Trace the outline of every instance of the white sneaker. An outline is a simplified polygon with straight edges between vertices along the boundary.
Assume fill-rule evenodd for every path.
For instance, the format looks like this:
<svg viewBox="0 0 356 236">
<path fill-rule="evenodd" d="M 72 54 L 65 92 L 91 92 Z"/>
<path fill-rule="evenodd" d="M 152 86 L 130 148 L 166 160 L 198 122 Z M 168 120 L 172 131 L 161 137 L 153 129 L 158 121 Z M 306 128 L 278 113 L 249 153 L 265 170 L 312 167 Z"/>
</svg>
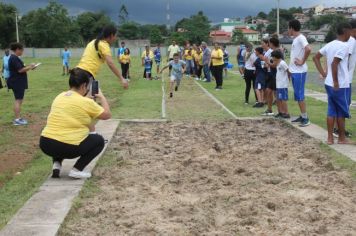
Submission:
<svg viewBox="0 0 356 236">
<path fill-rule="evenodd" d="M 91 177 L 91 173 L 86 172 L 82 171 L 80 171 L 72 169 L 69 174 L 68 176 L 73 178 L 80 179 L 85 178 L 89 178 Z"/>
<path fill-rule="evenodd" d="M 17 126 L 26 125 L 28 124 L 28 121 L 22 118 L 18 118 L 20 119 L 16 119 L 13 121 L 13 125 Z"/>
<path fill-rule="evenodd" d="M 206 82 L 208 80 L 205 78 L 204 77 L 203 82 Z"/>
</svg>

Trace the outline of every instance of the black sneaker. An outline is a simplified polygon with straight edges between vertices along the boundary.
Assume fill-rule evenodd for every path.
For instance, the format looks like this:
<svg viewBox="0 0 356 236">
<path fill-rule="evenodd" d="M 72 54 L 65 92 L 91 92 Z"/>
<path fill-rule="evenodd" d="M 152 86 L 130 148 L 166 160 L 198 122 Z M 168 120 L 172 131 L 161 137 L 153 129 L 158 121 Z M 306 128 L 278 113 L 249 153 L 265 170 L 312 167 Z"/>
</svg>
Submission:
<svg viewBox="0 0 356 236">
<path fill-rule="evenodd" d="M 263 103 L 259 103 L 258 106 L 260 108 L 262 108 L 266 105 Z"/>
<path fill-rule="evenodd" d="M 60 170 L 58 169 L 53 169 L 52 174 L 52 176 L 50 177 L 55 178 L 60 178 Z"/>
<path fill-rule="evenodd" d="M 334 128 L 333 135 L 334 137 L 338 138 L 339 136 L 339 132 L 337 128 Z M 345 131 L 345 135 L 347 138 L 351 138 L 352 137 L 352 133 L 346 130 Z"/>
<path fill-rule="evenodd" d="M 280 117 L 284 119 L 290 119 L 291 118 L 289 114 L 281 114 L 281 116 Z"/>
<path fill-rule="evenodd" d="M 302 118 L 302 120 L 299 126 L 301 127 L 305 127 L 310 125 L 311 124 L 309 118 Z"/>
<path fill-rule="evenodd" d="M 176 86 L 175 89 L 175 91 L 178 91 L 178 86 Z"/>
<path fill-rule="evenodd" d="M 263 113 L 260 115 L 265 116 L 273 116 L 274 114 L 272 110 L 268 110 L 268 109 Z"/>
<path fill-rule="evenodd" d="M 253 108 L 257 108 L 259 105 L 258 101 L 257 104 L 256 102 L 253 106 Z"/>
<path fill-rule="evenodd" d="M 303 118 L 300 116 L 299 117 L 291 121 L 293 123 L 301 123 Z"/>
<path fill-rule="evenodd" d="M 170 93 L 170 98 L 174 97 L 173 96 L 173 93 Z"/>
<path fill-rule="evenodd" d="M 276 113 L 278 114 L 274 115 L 274 118 L 282 118 L 282 115 L 284 114 L 280 113 Z"/>
</svg>

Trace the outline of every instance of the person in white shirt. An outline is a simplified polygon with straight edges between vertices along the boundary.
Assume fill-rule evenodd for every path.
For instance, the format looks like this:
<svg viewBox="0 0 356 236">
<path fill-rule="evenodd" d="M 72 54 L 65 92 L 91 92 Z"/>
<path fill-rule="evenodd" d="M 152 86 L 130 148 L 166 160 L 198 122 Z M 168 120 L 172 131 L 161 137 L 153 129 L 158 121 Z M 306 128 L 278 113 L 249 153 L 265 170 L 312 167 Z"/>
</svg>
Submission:
<svg viewBox="0 0 356 236">
<path fill-rule="evenodd" d="M 167 62 L 173 61 L 174 54 L 182 52 L 181 51 L 181 50 L 178 45 L 177 45 L 175 40 L 173 40 L 172 43 L 173 44 L 168 47 L 168 55 Z M 170 66 L 169 69 L 169 76 L 171 76 L 172 66 Z"/>
<path fill-rule="evenodd" d="M 272 52 L 271 56 L 276 66 L 277 64 L 276 70 L 277 68 L 276 79 L 276 84 L 277 100 L 278 114 L 274 117 L 278 118 L 289 119 L 290 117 L 288 110 L 288 106 L 287 103 L 288 99 L 289 73 L 289 68 L 287 64 L 283 59 L 283 54 L 280 50 L 276 50 Z"/>
<path fill-rule="evenodd" d="M 273 116 L 274 114 L 272 110 L 273 96 L 273 90 L 272 92 L 273 84 L 274 81 L 274 88 L 275 86 L 275 79 L 272 74 L 270 65 L 269 63 L 271 59 L 271 54 L 273 50 L 270 46 L 270 44 L 269 39 L 263 39 L 261 43 L 261 47 L 263 48 L 264 52 L 264 60 L 266 67 L 267 71 L 266 78 L 266 87 L 264 93 L 264 102 L 267 103 L 267 107 L 266 111 L 261 114 L 264 116 Z"/>
<path fill-rule="evenodd" d="M 356 21 L 355 19 L 350 21 L 350 24 L 352 28 L 351 35 L 350 39 L 348 40 L 349 52 L 349 62 L 348 66 L 349 72 L 350 85 L 349 94 L 349 103 L 351 106 L 352 98 L 352 87 L 353 77 L 355 69 L 356 63 Z"/>
<path fill-rule="evenodd" d="M 245 59 L 244 57 L 245 64 L 244 77 L 246 86 L 245 91 L 245 105 L 248 105 L 249 103 L 249 97 L 251 89 L 255 87 L 255 83 L 256 79 L 255 70 L 256 70 L 254 64 L 257 58 L 256 54 L 254 52 L 251 44 L 247 44 L 246 47 Z M 256 93 L 254 90 L 255 97 L 257 103 L 257 98 Z"/>
<path fill-rule="evenodd" d="M 331 146 L 334 142 L 333 132 L 335 120 L 336 120 L 339 130 L 338 144 L 350 144 L 351 142 L 345 137 L 345 118 L 350 118 L 349 107 L 349 100 L 347 96 L 350 85 L 349 72 L 348 68 L 349 50 L 348 44 L 346 43 L 349 39 L 351 34 L 351 25 L 347 23 L 342 23 L 337 26 L 337 39 L 324 46 L 313 58 L 316 67 L 323 78 L 325 78 L 325 86 L 328 97 L 328 107 L 327 118 L 328 136 L 327 143 Z M 320 61 L 322 56 L 325 56 L 327 61 L 327 73 L 323 68 Z"/>
<path fill-rule="evenodd" d="M 305 85 L 307 74 L 308 68 L 306 62 L 311 52 L 311 48 L 305 36 L 300 33 L 301 25 L 298 20 L 293 20 L 289 22 L 289 27 L 288 32 L 290 36 L 294 37 L 291 50 L 291 57 L 290 62 L 289 69 L 291 73 L 291 77 L 294 91 L 294 98 L 298 103 L 301 112 L 301 116 L 291 121 L 294 123 L 300 123 L 300 126 L 303 127 L 310 125 L 310 122 L 307 113 L 305 101 Z"/>
</svg>

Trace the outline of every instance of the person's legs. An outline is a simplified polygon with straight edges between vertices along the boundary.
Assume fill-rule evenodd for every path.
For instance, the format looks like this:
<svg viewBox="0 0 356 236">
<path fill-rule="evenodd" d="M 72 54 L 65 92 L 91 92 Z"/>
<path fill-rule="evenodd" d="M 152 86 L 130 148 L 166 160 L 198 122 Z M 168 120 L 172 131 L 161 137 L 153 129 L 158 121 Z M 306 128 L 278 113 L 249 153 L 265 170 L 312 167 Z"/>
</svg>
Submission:
<svg viewBox="0 0 356 236">
<path fill-rule="evenodd" d="M 327 119 L 327 127 L 328 133 L 327 144 L 331 145 L 332 144 L 334 143 L 334 139 L 333 134 L 334 124 L 335 118 L 333 117 L 328 116 Z"/>
<path fill-rule="evenodd" d="M 206 81 L 207 82 L 211 82 L 210 71 L 209 65 L 203 65 L 204 74 Z"/>
<path fill-rule="evenodd" d="M 95 134 L 90 134 L 85 140 L 80 143 L 79 148 L 80 157 L 77 161 L 74 166 L 74 168 L 80 171 L 84 171 L 83 170 L 97 155 L 99 155 L 104 148 L 105 144 L 105 140 L 104 139 L 101 135 Z"/>
<path fill-rule="evenodd" d="M 15 120 L 16 119 L 20 119 L 21 117 L 21 107 L 23 102 L 24 101 L 20 99 L 16 99 L 14 105 Z"/>
<path fill-rule="evenodd" d="M 219 65 L 221 66 L 218 66 L 217 71 L 217 75 L 219 82 L 219 87 L 221 88 L 223 85 L 223 65 Z"/>
<path fill-rule="evenodd" d="M 125 64 L 121 63 L 120 65 L 121 65 L 122 76 L 125 78 L 126 78 L 126 73 Z"/>
<path fill-rule="evenodd" d="M 249 102 L 249 98 L 251 87 L 252 80 L 251 77 L 251 72 L 250 70 L 246 70 L 245 73 L 245 77 L 244 75 L 245 79 L 245 103 L 248 103 Z"/>
</svg>

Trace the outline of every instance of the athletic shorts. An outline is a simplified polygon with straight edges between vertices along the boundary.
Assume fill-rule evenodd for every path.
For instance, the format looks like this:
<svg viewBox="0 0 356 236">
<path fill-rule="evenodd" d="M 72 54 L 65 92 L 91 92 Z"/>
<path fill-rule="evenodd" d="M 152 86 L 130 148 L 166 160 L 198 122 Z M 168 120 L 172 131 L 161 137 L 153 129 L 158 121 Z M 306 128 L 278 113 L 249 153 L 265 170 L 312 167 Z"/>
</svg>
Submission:
<svg viewBox="0 0 356 236">
<path fill-rule="evenodd" d="M 284 101 L 288 101 L 288 88 L 277 88 L 277 100 Z"/>
<path fill-rule="evenodd" d="M 238 61 L 238 67 L 243 68 L 245 67 L 245 62 L 243 61 Z"/>
<path fill-rule="evenodd" d="M 224 63 L 224 69 L 227 69 L 229 64 L 228 62 L 226 63 Z"/>
<path fill-rule="evenodd" d="M 294 100 L 300 102 L 305 100 L 305 84 L 307 75 L 306 71 L 305 73 L 292 73 L 291 75 L 292 83 L 294 91 Z"/>
<path fill-rule="evenodd" d="M 16 100 L 22 100 L 24 99 L 25 89 L 12 89 L 15 99 Z"/>
<path fill-rule="evenodd" d="M 270 89 L 274 91 L 276 91 L 276 75 L 273 73 L 269 72 L 267 73 L 266 82 L 266 88 Z"/>
<path fill-rule="evenodd" d="M 255 89 L 262 90 L 260 89 L 265 89 L 266 87 L 266 80 L 264 76 L 265 75 L 261 75 L 256 77 L 255 85 Z"/>
<path fill-rule="evenodd" d="M 159 66 L 160 66 L 161 62 L 162 61 L 155 61 L 156 65 Z"/>
<path fill-rule="evenodd" d="M 352 83 L 350 83 L 350 86 L 347 90 L 348 104 L 351 105 L 352 103 Z"/>
<path fill-rule="evenodd" d="M 343 118 L 350 118 L 349 107 L 348 88 L 340 88 L 336 90 L 333 87 L 325 85 L 326 90 L 328 98 L 328 108 L 327 115 L 328 117 Z"/>
<path fill-rule="evenodd" d="M 170 78 L 171 81 L 177 81 L 182 79 L 182 76 L 173 75 L 173 73 Z"/>
<path fill-rule="evenodd" d="M 70 68 L 69 67 L 69 62 L 67 61 L 63 61 L 63 66 Z"/>
</svg>

